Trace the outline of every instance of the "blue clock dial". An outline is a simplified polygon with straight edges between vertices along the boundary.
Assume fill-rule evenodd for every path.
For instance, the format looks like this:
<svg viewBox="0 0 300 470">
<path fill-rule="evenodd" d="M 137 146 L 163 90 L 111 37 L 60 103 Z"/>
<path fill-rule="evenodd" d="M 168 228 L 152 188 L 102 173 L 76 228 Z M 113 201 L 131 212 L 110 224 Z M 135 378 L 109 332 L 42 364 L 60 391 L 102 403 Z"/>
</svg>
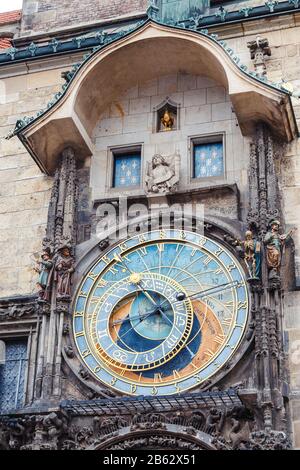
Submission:
<svg viewBox="0 0 300 470">
<path fill-rule="evenodd" d="M 164 395 L 177 393 L 197 386 L 220 370 L 226 363 L 240 344 L 248 318 L 248 294 L 243 269 L 227 249 L 213 240 L 198 234 L 174 229 L 175 230 L 154 231 L 130 238 L 112 248 L 94 264 L 83 280 L 76 297 L 73 319 L 74 335 L 77 347 L 85 364 L 99 380 L 126 394 L 141 395 Z"/>
</svg>

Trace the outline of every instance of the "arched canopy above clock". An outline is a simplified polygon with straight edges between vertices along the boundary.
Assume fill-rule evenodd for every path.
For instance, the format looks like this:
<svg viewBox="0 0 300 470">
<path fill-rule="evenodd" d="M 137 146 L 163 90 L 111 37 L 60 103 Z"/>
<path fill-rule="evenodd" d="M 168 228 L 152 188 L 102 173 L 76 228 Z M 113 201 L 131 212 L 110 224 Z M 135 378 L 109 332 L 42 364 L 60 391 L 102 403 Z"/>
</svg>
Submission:
<svg viewBox="0 0 300 470">
<path fill-rule="evenodd" d="M 289 94 L 257 79 L 246 73 L 233 61 L 229 53 L 212 37 L 195 31 L 158 24 L 150 20 L 129 34 L 108 44 L 92 55 L 78 70 L 62 97 L 44 113 L 16 132 L 43 171 L 52 174 L 56 166 L 60 153 L 66 145 L 71 145 L 76 151 L 78 158 L 84 158 L 93 154 L 92 132 L 100 117 L 109 104 L 128 89 L 137 84 L 161 75 L 171 74 L 180 71 L 197 75 L 204 75 L 214 80 L 227 89 L 243 135 L 247 136 L 252 134 L 257 122 L 264 121 L 285 141 L 291 141 L 297 134 L 297 127 Z"/>
</svg>

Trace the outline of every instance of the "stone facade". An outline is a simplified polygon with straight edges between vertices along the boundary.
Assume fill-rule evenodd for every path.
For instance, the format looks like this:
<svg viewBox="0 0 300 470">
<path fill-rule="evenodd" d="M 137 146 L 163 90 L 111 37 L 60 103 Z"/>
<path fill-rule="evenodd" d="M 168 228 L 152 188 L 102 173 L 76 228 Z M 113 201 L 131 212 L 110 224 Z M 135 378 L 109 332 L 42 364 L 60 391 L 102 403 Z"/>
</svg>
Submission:
<svg viewBox="0 0 300 470">
<path fill-rule="evenodd" d="M 84 253 L 93 225 L 96 201 L 119 197 L 118 191 L 111 188 L 112 167 L 111 150 L 122 146 L 142 144 L 143 163 L 150 162 L 155 153 L 169 155 L 178 151 L 181 157 L 180 191 L 203 190 L 209 186 L 214 186 L 214 192 L 198 197 L 208 211 L 208 216 L 228 219 L 237 234 L 246 224 L 249 202 L 248 172 L 250 163 L 250 144 L 256 139 L 242 135 L 226 89 L 203 74 L 197 75 L 180 70 L 176 73 L 159 75 L 154 79 L 138 83 L 120 94 L 103 112 L 92 134 L 93 155 L 81 163 L 78 170 L 79 186 L 77 249 L 80 254 Z M 2 255 L 0 261 L 0 298 L 8 298 L 0 308 L 1 312 L 11 312 L 12 297 L 36 294 L 37 277 L 33 265 L 41 250 L 47 224 L 48 210 L 54 178 L 42 172 L 16 136 L 11 140 L 4 139 L 17 120 L 26 115 L 32 115 L 45 106 L 64 82 L 60 75 L 81 58 L 82 53 L 75 50 L 71 54 L 53 57 L 49 60 L 40 58 L 34 62 L 0 65 L 0 247 Z M 291 430 L 294 448 L 300 448 L 300 415 L 299 411 L 300 375 L 300 317 L 299 313 L 300 259 L 300 140 L 296 139 L 274 147 L 274 162 L 278 183 L 281 217 L 286 232 L 293 227 L 299 228 L 293 235 L 293 247 L 287 249 L 282 266 L 284 291 L 283 302 L 284 342 L 282 354 L 287 354 L 289 369 Z M 293 109 L 300 128 L 300 102 L 296 95 L 300 93 L 299 71 L 300 67 L 300 12 L 296 10 L 285 15 L 269 17 L 267 21 L 257 19 L 231 24 L 221 24 L 210 27 L 210 32 L 218 33 L 250 69 L 254 69 L 247 44 L 259 36 L 268 39 L 272 55 L 266 59 L 266 73 L 269 80 L 289 82 L 294 88 Z M 148 5 L 148 1 L 96 2 L 35 1 L 24 0 L 20 37 L 30 45 L 32 35 L 59 31 L 144 14 Z M 191 178 L 191 151 L 188 144 L 191 138 L 211 134 L 225 135 L 225 177 L 217 181 L 194 182 Z M 88 379 L 80 371 L 66 333 L 64 337 L 65 356 L 62 368 L 68 377 L 68 367 L 73 368 L 72 374 L 59 385 L 62 399 L 81 399 L 97 397 L 108 392 L 85 385 Z M 259 448 L 259 437 L 252 428 L 252 420 L 243 414 L 241 436 L 246 422 L 250 422 L 247 437 L 236 441 L 229 423 L 230 413 L 225 424 L 225 442 L 215 428 L 208 430 L 210 422 L 206 413 L 201 418 L 194 434 L 202 430 L 212 437 L 207 446 L 215 444 L 216 448 L 240 446 L 244 440 L 249 448 Z M 154 109 L 167 96 L 180 105 L 181 126 L 169 135 L 152 132 Z M 60 431 L 66 423 L 58 410 L 56 417 L 43 414 L 42 428 L 48 432 L 52 422 L 59 438 L 54 438 L 53 448 L 64 448 L 68 445 L 79 448 L 77 443 L 68 444 L 69 438 Z M 5 323 L 0 333 L 6 335 L 18 330 L 20 317 L 34 326 L 32 318 L 43 314 L 31 311 L 26 315 L 5 314 Z M 222 382 L 222 386 L 229 386 L 238 380 L 255 356 L 250 355 Z M 85 436 L 80 442 L 83 448 L 102 446 L 98 428 L 92 430 L 92 437 Z M 225 3 L 228 10 L 258 6 L 266 2 L 250 1 Z M 26 404 L 30 406 L 36 396 L 33 381 L 36 369 L 32 366 Z M 268 436 L 270 449 L 283 444 L 284 436 Z M 238 186 L 238 192 L 218 193 L 218 186 Z M 130 192 L 130 196 L 145 197 L 144 177 L 142 187 Z M 52 331 L 64 325 L 57 319 L 49 321 Z M 32 429 L 24 441 L 23 446 L 33 446 Z M 127 417 L 124 423 L 117 423 L 116 427 L 131 427 L 135 424 Z M 40 353 L 32 348 L 31 363 L 38 362 Z M 32 345 L 37 341 L 35 325 L 31 337 Z M 167 427 L 173 421 L 166 420 L 161 425 Z M 185 416 L 184 429 L 190 423 Z M 118 444 L 109 440 L 109 447 Z M 49 390 L 44 398 L 50 400 Z M 56 357 L 56 367 L 61 365 Z M 214 6 L 210 14 L 218 10 Z M 253 378 L 247 376 L 248 383 Z M 9 435 L 9 425 L 5 432 Z M 92 424 L 87 421 L 86 428 Z"/>
<path fill-rule="evenodd" d="M 78 0 L 71 3 L 66 0 L 53 0 L 49 1 L 41 0 L 24 0 L 21 27 L 21 35 L 25 36 L 29 34 L 41 33 L 45 31 L 49 31 L 58 30 L 64 28 L 76 27 L 90 23 L 103 22 L 118 17 L 134 15 L 145 13 L 148 4 L 147 0 L 114 0 L 113 2 L 109 0 L 97 1 L 88 0 L 82 1 Z"/>
</svg>

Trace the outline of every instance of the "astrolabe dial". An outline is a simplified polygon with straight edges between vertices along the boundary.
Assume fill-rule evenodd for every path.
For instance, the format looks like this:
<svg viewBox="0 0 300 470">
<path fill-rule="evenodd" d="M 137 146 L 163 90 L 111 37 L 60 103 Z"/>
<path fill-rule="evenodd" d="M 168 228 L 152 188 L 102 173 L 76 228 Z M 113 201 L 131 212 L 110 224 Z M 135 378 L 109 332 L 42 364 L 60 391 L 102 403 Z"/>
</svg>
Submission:
<svg viewBox="0 0 300 470">
<path fill-rule="evenodd" d="M 82 281 L 75 300 L 73 318 L 74 338 L 82 360 L 97 379 L 120 392 L 133 395 L 168 395 L 194 388 L 220 371 L 229 360 L 240 345 L 248 319 L 249 303 L 244 271 L 233 255 L 223 246 L 214 240 L 196 233 L 174 229 L 152 231 L 128 239 L 116 245 L 96 261 Z"/>
<path fill-rule="evenodd" d="M 157 273 L 132 273 L 131 275 L 111 285 L 99 299 L 91 317 L 89 327 L 92 348 L 106 363 L 123 370 L 141 371 L 155 368 L 170 360 L 182 349 L 189 337 L 192 329 L 193 319 L 193 311 L 191 302 L 187 295 L 183 301 L 178 301 L 177 297 L 182 291 L 182 287 L 172 279 Z"/>
</svg>

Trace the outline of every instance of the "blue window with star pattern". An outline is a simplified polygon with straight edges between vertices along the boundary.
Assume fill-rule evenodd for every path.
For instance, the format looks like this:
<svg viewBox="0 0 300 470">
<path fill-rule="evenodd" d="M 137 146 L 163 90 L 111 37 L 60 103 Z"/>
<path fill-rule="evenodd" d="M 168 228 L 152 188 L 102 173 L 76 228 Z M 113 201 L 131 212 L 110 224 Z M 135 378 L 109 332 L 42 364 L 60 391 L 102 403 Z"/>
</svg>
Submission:
<svg viewBox="0 0 300 470">
<path fill-rule="evenodd" d="M 141 153 L 134 153 L 114 154 L 113 167 L 113 188 L 123 188 L 127 187 L 140 186 L 141 180 Z"/>
<path fill-rule="evenodd" d="M 223 141 L 218 142 L 204 143 L 199 143 L 195 142 L 193 146 L 193 178 L 201 178 L 222 177 L 224 174 L 224 172 Z"/>
</svg>

